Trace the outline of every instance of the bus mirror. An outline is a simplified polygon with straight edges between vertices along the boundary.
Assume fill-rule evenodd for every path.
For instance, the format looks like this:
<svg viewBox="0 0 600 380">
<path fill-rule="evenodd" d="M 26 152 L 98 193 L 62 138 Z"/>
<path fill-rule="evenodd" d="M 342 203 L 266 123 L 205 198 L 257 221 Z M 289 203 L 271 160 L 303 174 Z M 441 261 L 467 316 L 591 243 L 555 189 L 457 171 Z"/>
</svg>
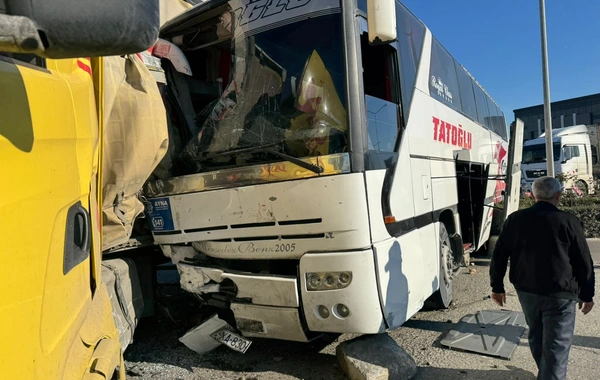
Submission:
<svg viewBox="0 0 600 380">
<path fill-rule="evenodd" d="M 395 41 L 397 37 L 396 18 L 396 0 L 367 0 L 367 16 L 369 43 L 387 43 Z"/>
<path fill-rule="evenodd" d="M 7 14 L 2 16 L 0 28 L 0 50 L 5 52 L 30 53 L 49 58 L 68 58 L 105 56 L 131 54 L 143 51 L 152 46 L 158 38 L 160 24 L 159 13 L 159 0 L 76 0 L 4 0 Z"/>
</svg>

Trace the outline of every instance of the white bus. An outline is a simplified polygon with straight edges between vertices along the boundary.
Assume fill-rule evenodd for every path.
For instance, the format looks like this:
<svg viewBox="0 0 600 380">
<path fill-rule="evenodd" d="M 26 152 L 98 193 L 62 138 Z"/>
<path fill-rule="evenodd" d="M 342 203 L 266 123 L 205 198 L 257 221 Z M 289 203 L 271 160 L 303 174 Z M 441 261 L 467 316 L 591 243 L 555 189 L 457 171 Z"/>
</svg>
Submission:
<svg viewBox="0 0 600 380">
<path fill-rule="evenodd" d="M 452 279 L 459 267 L 467 262 L 469 253 L 483 246 L 489 238 L 494 203 L 500 202 L 508 148 L 507 128 L 502 112 L 484 90 L 400 2 L 374 0 L 383 9 L 391 4 L 395 12 L 387 15 L 397 29 L 393 42 L 368 43 L 367 0 L 291 0 L 287 1 L 213 0 L 200 3 L 164 26 L 160 37 L 169 42 L 157 53 L 178 58 L 163 62 L 167 83 L 165 96 L 170 122 L 172 177 L 148 182 L 143 192 L 148 201 L 146 215 L 154 240 L 177 266 L 183 287 L 214 308 L 244 336 L 307 341 L 322 333 L 380 333 L 400 326 L 429 301 L 439 307 L 448 307 L 452 299 Z"/>
</svg>

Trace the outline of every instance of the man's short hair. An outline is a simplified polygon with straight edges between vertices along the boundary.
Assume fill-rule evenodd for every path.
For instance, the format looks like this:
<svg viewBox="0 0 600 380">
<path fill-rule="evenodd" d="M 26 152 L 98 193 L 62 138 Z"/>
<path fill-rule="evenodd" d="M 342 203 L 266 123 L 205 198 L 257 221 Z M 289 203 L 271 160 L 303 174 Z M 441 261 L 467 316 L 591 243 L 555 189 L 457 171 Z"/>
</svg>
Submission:
<svg viewBox="0 0 600 380">
<path fill-rule="evenodd" d="M 533 182 L 532 189 L 534 197 L 538 200 L 542 200 L 546 201 L 554 199 L 558 193 L 562 192 L 563 187 L 559 180 L 555 178 L 551 177 L 542 177 L 537 179 Z"/>
</svg>

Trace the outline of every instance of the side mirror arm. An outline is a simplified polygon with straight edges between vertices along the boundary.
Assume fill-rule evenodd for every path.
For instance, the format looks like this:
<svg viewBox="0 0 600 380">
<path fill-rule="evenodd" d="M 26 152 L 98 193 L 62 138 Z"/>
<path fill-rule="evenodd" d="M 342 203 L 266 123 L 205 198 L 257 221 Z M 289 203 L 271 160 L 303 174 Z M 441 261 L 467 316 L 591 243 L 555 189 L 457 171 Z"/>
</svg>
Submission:
<svg viewBox="0 0 600 380">
<path fill-rule="evenodd" d="M 37 26 L 34 21 L 26 17 L 20 16 L 0 15 L 0 51 L 4 52 L 17 53 L 34 54 L 40 56 L 44 56 L 44 45 L 40 36 Z"/>
</svg>

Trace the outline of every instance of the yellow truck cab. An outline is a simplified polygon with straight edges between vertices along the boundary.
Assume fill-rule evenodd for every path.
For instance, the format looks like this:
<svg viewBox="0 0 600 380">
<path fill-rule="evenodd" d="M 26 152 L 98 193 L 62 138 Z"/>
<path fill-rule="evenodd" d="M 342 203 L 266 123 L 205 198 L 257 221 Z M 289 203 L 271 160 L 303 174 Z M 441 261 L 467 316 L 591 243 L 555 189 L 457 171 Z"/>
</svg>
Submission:
<svg viewBox="0 0 600 380">
<path fill-rule="evenodd" d="M 152 46 L 157 39 L 159 27 L 159 0 L 140 2 L 136 0 L 77 1 L 73 0 L 0 0 L 0 147 L 0 238 L 3 263 L 0 273 L 0 379 L 108 379 L 116 372 L 120 378 L 125 378 L 118 322 L 115 316 L 115 300 L 102 267 L 102 225 L 101 198 L 104 113 L 104 56 L 118 56 L 140 52 Z"/>
</svg>

